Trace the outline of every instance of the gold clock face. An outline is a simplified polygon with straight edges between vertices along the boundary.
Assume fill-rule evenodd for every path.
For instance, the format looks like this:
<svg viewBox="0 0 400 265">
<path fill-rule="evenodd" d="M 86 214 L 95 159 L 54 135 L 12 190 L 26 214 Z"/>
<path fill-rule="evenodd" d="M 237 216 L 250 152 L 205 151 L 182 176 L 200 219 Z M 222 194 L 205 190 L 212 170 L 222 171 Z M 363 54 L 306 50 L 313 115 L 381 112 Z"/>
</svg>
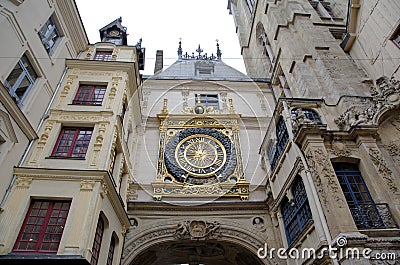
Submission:
<svg viewBox="0 0 400 265">
<path fill-rule="evenodd" d="M 205 134 L 195 134 L 181 140 L 178 144 L 175 150 L 175 158 L 179 166 L 188 173 L 192 175 L 205 177 L 214 174 L 224 166 L 227 157 L 225 148 L 220 141 L 213 137 Z"/>
<path fill-rule="evenodd" d="M 115 37 L 119 35 L 119 31 L 115 30 L 114 30 L 110 32 L 109 33 L 110 36 Z"/>
</svg>

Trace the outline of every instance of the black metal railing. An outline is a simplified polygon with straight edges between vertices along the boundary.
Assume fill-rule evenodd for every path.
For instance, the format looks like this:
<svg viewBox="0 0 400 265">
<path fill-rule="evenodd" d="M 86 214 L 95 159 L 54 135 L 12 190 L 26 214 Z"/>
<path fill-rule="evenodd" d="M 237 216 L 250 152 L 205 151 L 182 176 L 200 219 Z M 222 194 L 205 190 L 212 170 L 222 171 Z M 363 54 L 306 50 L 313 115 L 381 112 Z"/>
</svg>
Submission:
<svg viewBox="0 0 400 265">
<path fill-rule="evenodd" d="M 390 211 L 388 204 L 384 203 L 380 203 L 376 204 L 372 202 L 364 202 L 366 203 L 349 204 L 349 207 L 354 220 L 358 229 L 378 229 L 399 228 L 393 217 Z"/>
</svg>

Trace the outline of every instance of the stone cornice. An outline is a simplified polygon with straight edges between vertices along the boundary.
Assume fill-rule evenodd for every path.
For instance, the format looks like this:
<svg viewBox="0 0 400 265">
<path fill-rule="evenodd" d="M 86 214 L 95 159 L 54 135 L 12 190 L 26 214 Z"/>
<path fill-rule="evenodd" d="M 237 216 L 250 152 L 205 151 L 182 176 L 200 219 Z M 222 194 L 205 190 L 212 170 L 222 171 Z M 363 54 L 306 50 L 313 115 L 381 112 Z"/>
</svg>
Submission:
<svg viewBox="0 0 400 265">
<path fill-rule="evenodd" d="M 88 180 L 100 182 L 105 185 L 103 188 L 103 193 L 107 195 L 111 204 L 121 223 L 127 227 L 129 227 L 130 223 L 122 201 L 119 195 L 115 189 L 115 186 L 110 176 L 107 171 L 93 170 L 77 170 L 61 169 L 39 168 L 20 167 L 16 167 L 14 170 L 14 174 L 19 178 L 29 178 L 33 181 L 38 180 L 61 181 L 79 181 Z"/>
<path fill-rule="evenodd" d="M 253 214 L 257 211 L 266 211 L 268 208 L 265 202 L 236 201 L 233 203 L 232 201 L 222 202 L 199 202 L 190 204 L 189 202 L 185 204 L 180 203 L 180 205 L 173 204 L 173 202 L 170 203 L 154 201 L 128 201 L 128 211 L 146 211 L 153 212 L 157 211 L 162 212 L 175 212 L 173 213 L 182 212 L 208 212 L 225 211 L 238 213 L 243 214 Z"/>
<path fill-rule="evenodd" d="M 13 99 L 8 92 L 7 88 L 2 85 L 4 84 L 0 83 L 0 101 L 4 106 L 5 107 L 12 118 L 17 124 L 22 131 L 29 140 L 37 139 L 39 137 L 38 136 L 35 130 L 25 115 L 17 105 Z"/>
</svg>

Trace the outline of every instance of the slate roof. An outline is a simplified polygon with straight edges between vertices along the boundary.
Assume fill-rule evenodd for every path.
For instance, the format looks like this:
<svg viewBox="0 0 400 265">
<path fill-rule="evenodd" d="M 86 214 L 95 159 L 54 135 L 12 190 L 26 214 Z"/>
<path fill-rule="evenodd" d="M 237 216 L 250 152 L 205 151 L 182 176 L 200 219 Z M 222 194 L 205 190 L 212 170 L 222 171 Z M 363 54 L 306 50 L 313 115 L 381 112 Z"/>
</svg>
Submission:
<svg viewBox="0 0 400 265">
<path fill-rule="evenodd" d="M 163 80 L 208 80 L 213 81 L 211 80 L 242 81 L 253 81 L 250 77 L 219 60 L 207 60 L 185 59 L 179 59 L 170 66 L 164 70 L 150 77 L 149 79 Z M 198 74 L 198 71 L 196 71 L 196 65 L 205 65 L 205 67 L 213 68 L 210 74 Z"/>
</svg>

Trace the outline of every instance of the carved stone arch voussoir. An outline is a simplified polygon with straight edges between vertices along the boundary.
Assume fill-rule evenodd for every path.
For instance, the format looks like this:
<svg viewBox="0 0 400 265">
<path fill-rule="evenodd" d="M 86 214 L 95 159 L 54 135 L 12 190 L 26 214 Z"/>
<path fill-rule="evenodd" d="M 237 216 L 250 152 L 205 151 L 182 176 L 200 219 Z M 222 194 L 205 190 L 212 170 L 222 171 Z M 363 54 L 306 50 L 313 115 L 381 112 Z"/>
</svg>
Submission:
<svg viewBox="0 0 400 265">
<path fill-rule="evenodd" d="M 257 252 L 259 248 L 263 247 L 266 241 L 258 235 L 244 229 L 238 226 L 233 226 L 230 224 L 223 224 L 213 221 L 197 221 L 197 219 L 192 221 L 187 221 L 177 220 L 166 223 L 153 224 L 150 226 L 143 228 L 141 231 L 137 231 L 138 228 L 127 233 L 121 262 L 122 265 L 129 265 L 138 257 L 148 249 L 159 244 L 171 242 L 177 242 L 181 240 L 177 234 L 192 233 L 183 228 L 182 229 L 182 224 L 190 222 L 202 222 L 216 225 L 211 227 L 211 230 L 216 231 L 216 234 L 211 237 L 212 240 L 234 244 L 243 248 L 257 256 Z M 272 264 L 271 262 L 265 259 L 260 261 L 267 265 Z M 198 242 L 199 238 L 192 238 L 193 242 Z M 185 238 L 185 240 L 190 240 L 192 239 Z M 218 228 L 218 230 L 213 228 Z"/>
</svg>

